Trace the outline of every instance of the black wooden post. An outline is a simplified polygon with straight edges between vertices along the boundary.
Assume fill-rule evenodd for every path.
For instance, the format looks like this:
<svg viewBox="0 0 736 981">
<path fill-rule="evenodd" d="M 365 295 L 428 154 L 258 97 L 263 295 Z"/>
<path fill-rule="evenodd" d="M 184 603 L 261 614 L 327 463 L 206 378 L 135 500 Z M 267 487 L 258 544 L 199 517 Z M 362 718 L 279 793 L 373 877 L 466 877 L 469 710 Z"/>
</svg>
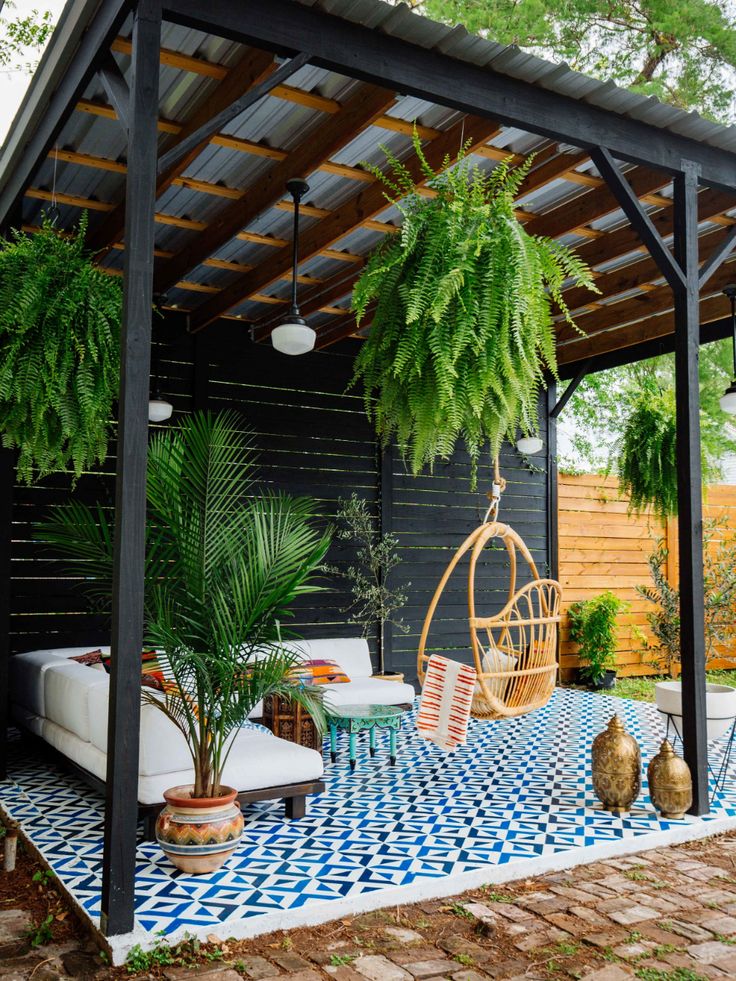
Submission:
<svg viewBox="0 0 736 981">
<path fill-rule="evenodd" d="M 12 513 L 15 470 L 15 451 L 3 448 L 0 452 L 0 779 L 7 778 L 7 730 L 9 723 L 9 682 L 11 561 L 12 553 Z"/>
<path fill-rule="evenodd" d="M 133 22 L 126 205 L 123 319 L 121 341 L 121 373 L 117 457 L 111 677 L 110 685 L 101 927 L 108 936 L 133 930 L 134 913 L 140 708 L 140 662 L 143 639 L 143 611 L 149 383 L 152 310 L 152 295 L 161 11 L 160 0 L 138 0 Z"/>
<path fill-rule="evenodd" d="M 679 534 L 681 662 L 684 757 L 690 768 L 693 780 L 693 802 L 691 813 L 701 815 L 709 812 L 705 671 L 702 487 L 699 411 L 699 293 L 698 270 L 698 168 L 688 161 L 683 161 L 683 171 L 674 180 L 674 243 L 675 257 L 683 273 L 683 284 L 674 288 L 675 310 L 675 351 Z"/>
<path fill-rule="evenodd" d="M 547 548 L 548 557 L 547 562 L 550 578 L 558 579 L 559 566 L 558 547 L 559 540 L 558 517 L 558 478 L 557 455 L 557 418 L 559 413 L 554 412 L 557 406 L 557 394 L 555 382 L 551 382 L 547 390 L 546 401 L 547 431 Z"/>
<path fill-rule="evenodd" d="M 393 529 L 393 445 L 389 444 L 386 448 L 379 449 L 380 459 L 380 491 L 379 495 L 380 517 L 380 531 L 382 536 L 391 533 Z M 381 670 L 390 670 L 393 666 L 393 625 L 390 621 L 379 625 L 379 651 Z"/>
</svg>

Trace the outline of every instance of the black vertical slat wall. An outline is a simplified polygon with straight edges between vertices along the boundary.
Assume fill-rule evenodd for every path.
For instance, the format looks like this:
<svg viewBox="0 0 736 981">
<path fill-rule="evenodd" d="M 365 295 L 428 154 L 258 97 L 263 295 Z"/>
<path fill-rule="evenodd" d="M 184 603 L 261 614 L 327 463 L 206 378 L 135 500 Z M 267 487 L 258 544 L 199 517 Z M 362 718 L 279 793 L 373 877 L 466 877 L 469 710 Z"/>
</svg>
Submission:
<svg viewBox="0 0 736 981">
<path fill-rule="evenodd" d="M 243 326 L 223 321 L 195 339 L 183 333 L 182 324 L 175 320 L 154 326 L 155 343 L 160 345 L 161 390 L 176 407 L 172 421 L 193 410 L 195 391 L 211 410 L 236 409 L 253 431 L 259 459 L 259 477 L 264 486 L 315 499 L 315 511 L 326 524 L 332 522 L 339 499 L 355 492 L 367 500 L 378 521 L 382 474 L 381 458 L 358 391 L 348 389 L 357 342 L 349 341 L 311 355 L 290 359 L 267 346 L 251 344 Z M 492 475 L 487 457 L 479 468 L 477 492 L 471 491 L 468 454 L 459 450 L 451 462 L 436 465 L 432 474 L 408 475 L 399 454 L 393 453 L 393 465 L 383 468 L 383 480 L 392 479 L 389 525 L 398 538 L 402 562 L 394 574 L 395 584 L 407 584 L 408 603 L 401 614 L 407 632 L 394 627 L 389 667 L 416 677 L 416 652 L 423 619 L 436 584 L 456 548 L 484 516 Z M 67 477 L 50 478 L 33 487 L 16 487 L 14 496 L 11 598 L 11 649 L 16 651 L 55 646 L 106 643 L 106 620 L 89 612 L 77 585 L 59 571 L 59 563 L 33 537 L 32 524 L 71 493 L 86 501 L 112 502 L 114 447 L 101 472 L 83 476 L 72 492 Z M 500 463 L 507 483 L 500 517 L 515 527 L 531 548 L 542 575 L 547 569 L 547 485 L 544 453 L 535 458 L 536 467 L 530 469 L 512 447 L 506 447 Z M 344 582 L 324 577 L 325 590 L 296 604 L 290 630 L 307 637 L 356 635 L 360 629 L 349 623 L 349 597 Z M 456 573 L 443 597 L 430 636 L 430 648 L 462 656 L 467 646 L 467 561 Z M 497 610 L 505 600 L 508 581 L 505 553 L 489 552 L 478 574 L 477 610 L 480 615 Z M 335 564 L 354 560 L 354 550 L 342 543 L 334 544 L 328 559 Z M 368 638 L 375 657 L 377 646 L 377 630 Z M 203 370 L 208 374 L 208 385 L 202 386 Z"/>
</svg>

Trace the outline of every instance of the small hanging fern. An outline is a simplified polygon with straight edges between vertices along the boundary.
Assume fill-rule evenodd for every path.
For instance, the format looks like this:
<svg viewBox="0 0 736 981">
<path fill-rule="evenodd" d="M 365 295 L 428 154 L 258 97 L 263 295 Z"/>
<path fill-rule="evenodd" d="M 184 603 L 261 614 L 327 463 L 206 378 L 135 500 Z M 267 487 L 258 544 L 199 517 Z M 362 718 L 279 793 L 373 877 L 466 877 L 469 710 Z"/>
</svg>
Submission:
<svg viewBox="0 0 736 981">
<path fill-rule="evenodd" d="M 671 387 L 662 388 L 653 380 L 646 381 L 632 408 L 616 450 L 617 466 L 621 492 L 629 497 L 629 511 L 642 510 L 650 506 L 661 519 L 678 513 L 676 413 L 675 393 Z M 706 480 L 718 475 L 717 464 L 710 460 L 703 446 L 701 465 Z M 707 421 L 701 419 L 701 423 L 707 425 Z"/>
<path fill-rule="evenodd" d="M 35 236 L 15 231 L 10 241 L 0 240 L 0 430 L 4 447 L 18 447 L 17 475 L 27 484 L 56 471 L 71 469 L 76 477 L 107 455 L 111 413 L 119 382 L 119 339 L 122 299 L 120 283 L 93 266 L 83 247 L 88 217 L 82 216 L 76 235 L 62 238 L 47 219 Z"/>
<path fill-rule="evenodd" d="M 504 438 L 515 439 L 518 427 L 527 435 L 538 432 L 537 406 L 546 368 L 556 375 L 555 329 L 552 317 L 552 302 L 572 324 L 562 293 L 563 284 L 584 285 L 595 290 L 588 267 L 562 244 L 526 233 L 514 214 L 514 199 L 532 161 L 512 170 L 508 160 L 487 174 L 462 159 L 457 167 L 435 173 L 427 162 L 415 132 L 414 145 L 433 197 L 419 196 L 407 168 L 384 146 L 392 177 L 371 166 L 370 171 L 388 187 L 387 198 L 400 209 L 404 219 L 400 233 L 387 235 L 371 256 L 355 288 L 352 301 L 359 323 L 371 302 L 378 301 L 369 334 L 358 357 L 353 382 L 363 381 L 366 409 L 384 443 L 396 436 L 415 475 L 437 458 L 449 458 L 459 438 L 464 438 L 475 472 L 482 447 L 489 440 L 492 455 L 497 454 Z"/>
</svg>

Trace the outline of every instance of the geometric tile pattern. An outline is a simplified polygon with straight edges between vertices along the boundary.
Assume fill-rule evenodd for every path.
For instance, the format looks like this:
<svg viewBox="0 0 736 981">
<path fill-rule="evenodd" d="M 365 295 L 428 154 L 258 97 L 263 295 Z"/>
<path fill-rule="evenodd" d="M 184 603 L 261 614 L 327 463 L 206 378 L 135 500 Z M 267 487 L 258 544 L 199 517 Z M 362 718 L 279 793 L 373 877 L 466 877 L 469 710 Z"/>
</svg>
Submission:
<svg viewBox="0 0 736 981">
<path fill-rule="evenodd" d="M 416 735 L 412 713 L 406 717 L 400 733 L 397 766 L 389 766 L 388 747 L 379 736 L 376 757 L 370 759 L 366 744 L 359 744 L 357 769 L 350 773 L 345 742 L 336 764 L 326 763 L 326 793 L 309 799 L 306 817 L 292 823 L 285 820 L 278 802 L 253 803 L 245 812 L 245 831 L 238 850 L 221 871 L 201 878 L 175 871 L 155 843 L 139 841 L 136 883 L 136 923 L 148 932 L 208 931 L 225 923 L 337 901 L 440 878 L 664 831 L 679 823 L 659 819 L 648 798 L 645 768 L 663 736 L 662 720 L 652 705 L 559 688 L 546 707 L 513 721 L 471 722 L 468 745 L 448 755 Z M 18 742 L 14 744 L 10 780 L 0 784 L 0 803 L 23 827 L 92 920 L 99 921 L 103 801 L 81 781 L 59 770 Z M 615 816 L 600 810 L 590 779 L 590 744 L 616 711 L 641 745 L 644 768 L 642 794 L 629 816 Z M 736 816 L 736 772 L 727 776 L 707 819 L 685 818 L 689 822 Z M 717 770 L 717 746 L 710 758 Z"/>
</svg>

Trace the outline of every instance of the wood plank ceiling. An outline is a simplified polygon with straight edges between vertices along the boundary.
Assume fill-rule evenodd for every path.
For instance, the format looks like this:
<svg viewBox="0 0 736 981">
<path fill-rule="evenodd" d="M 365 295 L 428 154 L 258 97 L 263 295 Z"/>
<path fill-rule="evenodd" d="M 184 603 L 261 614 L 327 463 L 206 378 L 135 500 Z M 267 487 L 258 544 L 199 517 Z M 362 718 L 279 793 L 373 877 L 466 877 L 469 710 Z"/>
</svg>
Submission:
<svg viewBox="0 0 736 981">
<path fill-rule="evenodd" d="M 190 328 L 197 332 L 222 317 L 252 324 L 254 339 L 265 342 L 286 306 L 291 264 L 290 232 L 273 233 L 274 217 L 293 208 L 285 196 L 285 181 L 294 176 L 313 180 L 317 188 L 301 208 L 305 218 L 300 235 L 300 268 L 318 266 L 320 273 L 300 272 L 302 314 L 314 318 L 320 348 L 356 333 L 355 320 L 349 310 L 351 289 L 380 233 L 397 231 L 400 215 L 389 208 L 381 183 L 354 161 L 350 149 L 372 132 L 370 159 L 379 160 L 375 146 L 388 137 L 402 142 L 392 144 L 424 194 L 429 194 L 410 139 L 415 125 L 432 167 L 454 159 L 464 143 L 479 160 L 524 159 L 514 146 L 534 149 L 536 159 L 520 193 L 518 213 L 528 232 L 563 239 L 593 267 L 600 296 L 572 287 L 565 295 L 582 333 L 560 323 L 558 349 L 561 364 L 673 333 L 672 292 L 620 211 L 615 199 L 582 152 L 505 129 L 494 121 L 447 112 L 447 125 L 423 125 L 426 112 L 408 116 L 415 102 L 371 84 L 345 82 L 341 99 L 322 94 L 314 87 L 280 84 L 265 99 L 301 111 L 299 128 L 284 147 L 267 131 L 247 139 L 230 127 L 203 140 L 158 177 L 157 198 L 185 192 L 192 208 L 157 211 L 156 226 L 176 232 L 175 245 L 156 247 L 155 289 L 190 311 Z M 86 93 L 50 157 L 54 175 L 63 168 L 64 188 L 49 184 L 48 173 L 26 190 L 25 229 L 36 230 L 42 208 L 53 202 L 57 207 L 90 211 L 90 243 L 104 268 L 112 274 L 121 273 L 125 158 L 86 150 L 84 135 L 95 132 L 96 121 L 117 119 L 115 108 L 97 94 Z M 160 59 L 171 92 L 178 78 L 193 93 L 181 118 L 159 117 L 160 153 L 171 149 L 271 74 L 277 66 L 271 54 L 241 47 L 226 64 L 164 47 Z M 671 182 L 665 173 L 638 166 L 625 174 L 662 236 L 672 234 Z M 705 188 L 699 195 L 702 262 L 715 252 L 735 221 L 736 197 Z M 729 306 L 719 291 L 736 277 L 734 259 L 712 276 L 700 306 L 703 323 L 726 315 Z M 207 154 L 215 154 L 228 181 L 198 177 L 196 165 Z M 124 73 L 131 48 L 129 37 L 118 37 L 111 49 Z M 222 257 L 240 243 L 248 243 L 254 260 Z M 249 173 L 255 163 L 258 173 L 248 181 L 233 179 L 240 167 Z"/>
</svg>

